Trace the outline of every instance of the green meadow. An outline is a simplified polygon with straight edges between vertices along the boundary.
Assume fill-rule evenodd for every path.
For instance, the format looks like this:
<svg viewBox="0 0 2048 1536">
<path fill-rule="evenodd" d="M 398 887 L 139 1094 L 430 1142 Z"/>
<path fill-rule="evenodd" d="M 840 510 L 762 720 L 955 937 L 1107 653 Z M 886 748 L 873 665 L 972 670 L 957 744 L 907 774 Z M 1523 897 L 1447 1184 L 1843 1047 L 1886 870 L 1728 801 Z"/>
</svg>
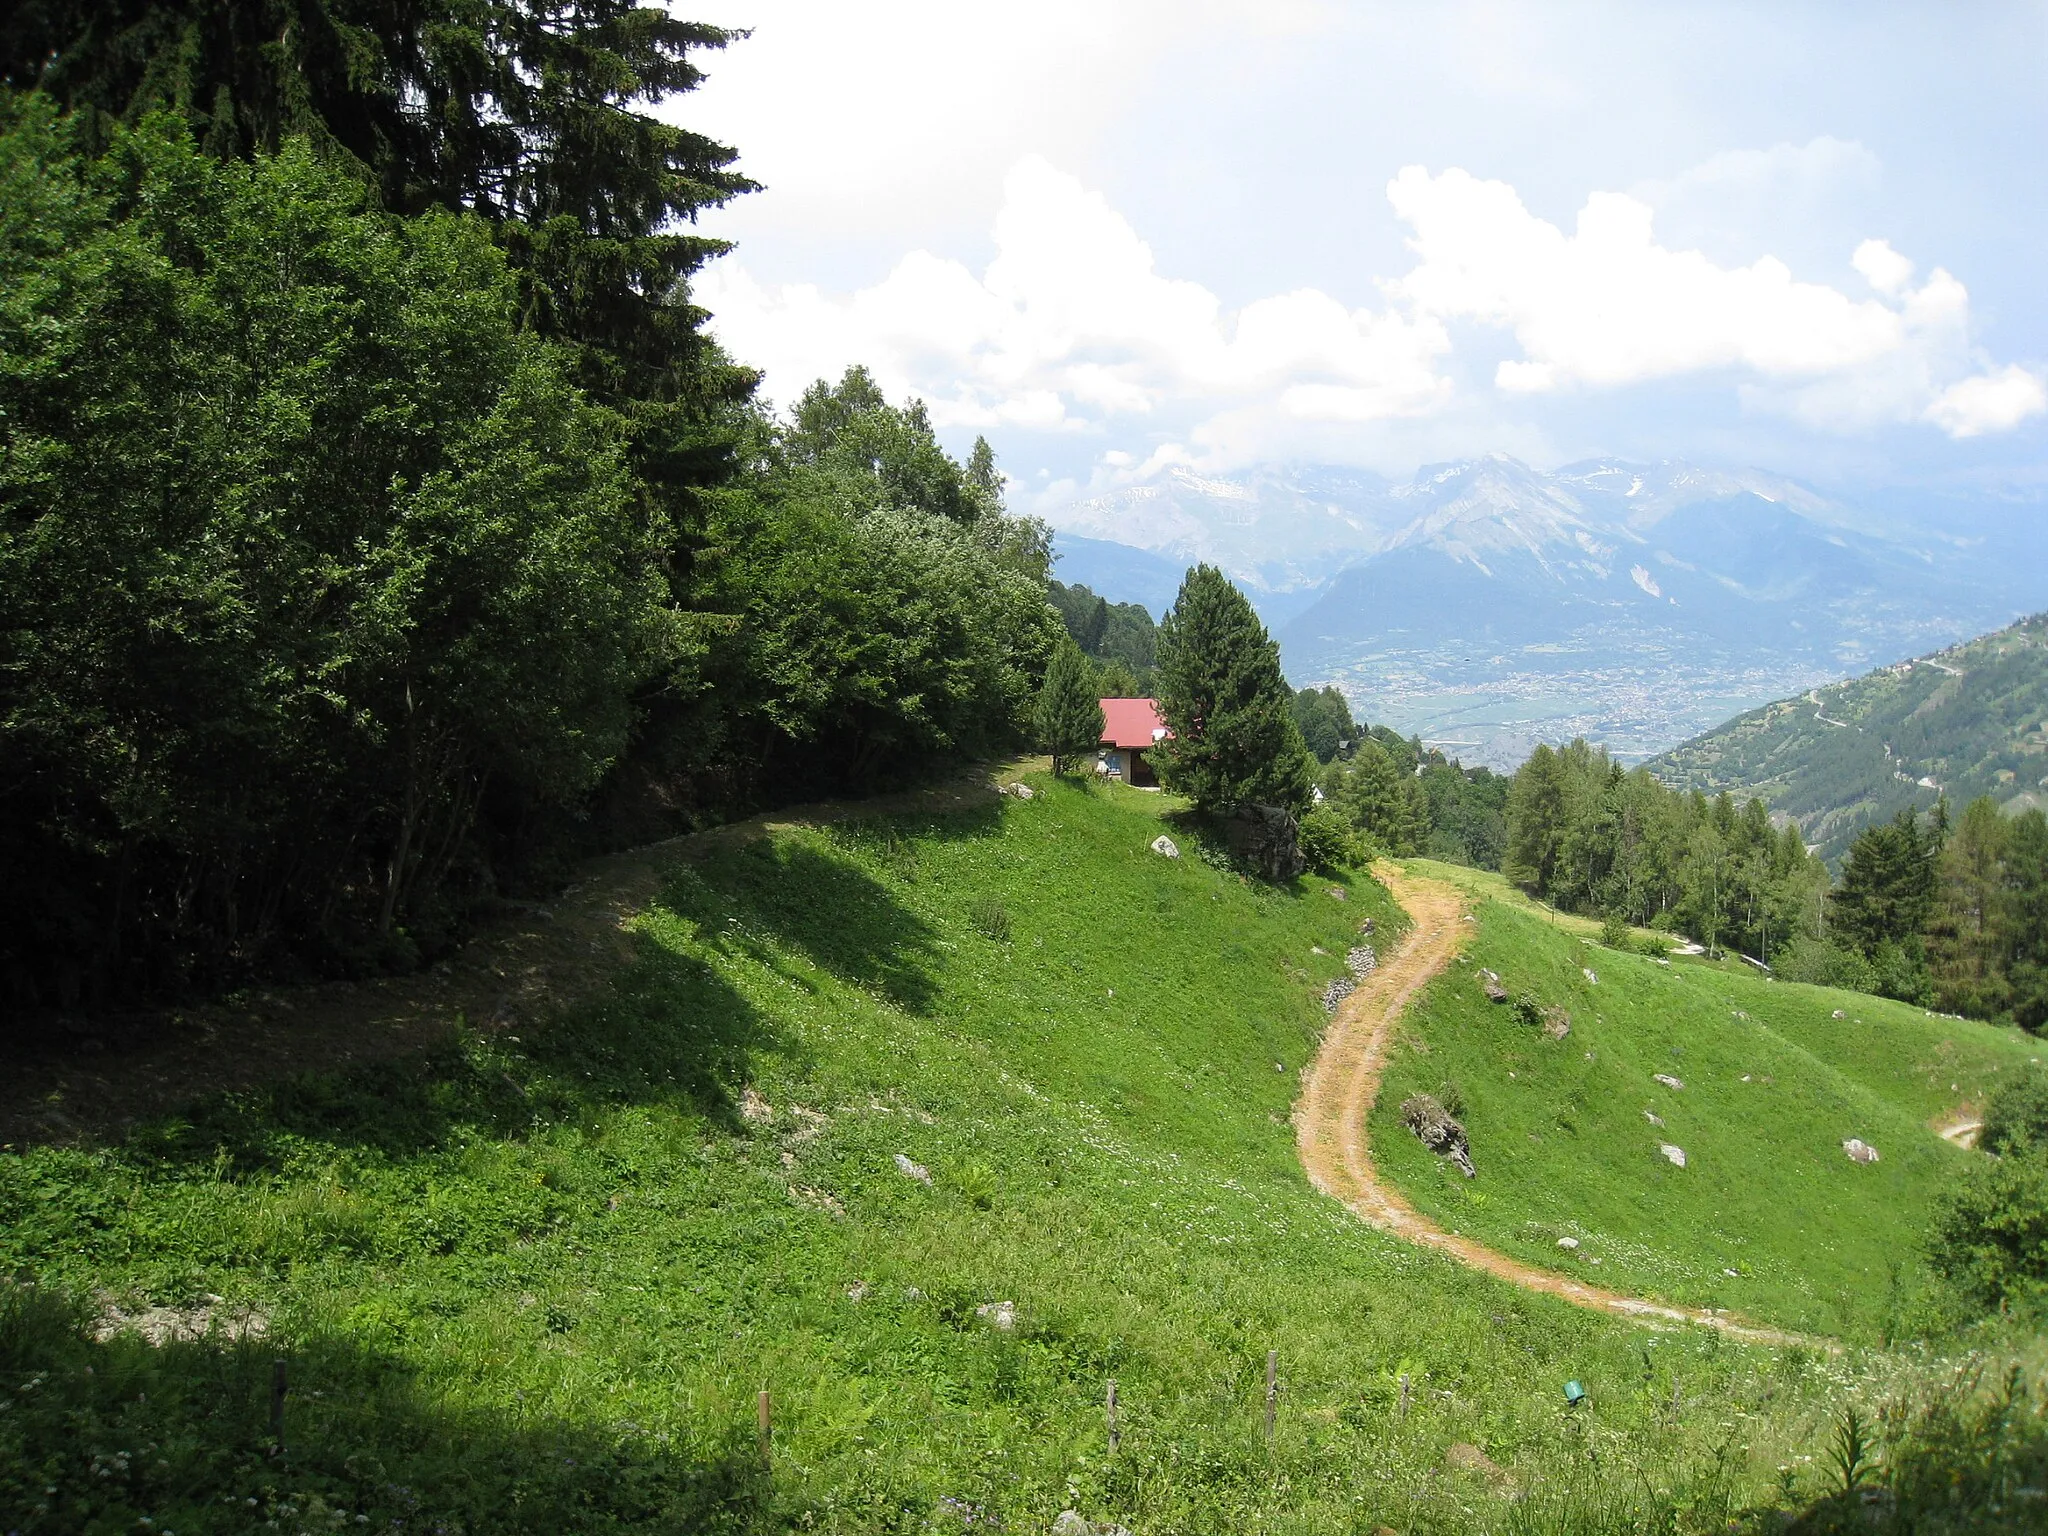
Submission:
<svg viewBox="0 0 2048 1536">
<path fill-rule="evenodd" d="M 903 815 L 700 840 L 635 927 L 636 956 L 602 1003 L 407 1061 L 206 1101 L 106 1146 L 9 1148 L 0 1165 L 0 1511 L 10 1532 L 1047 1531 L 1063 1509 L 1140 1534 L 1712 1530 L 1829 1492 L 1824 1445 L 1850 1403 L 1878 1404 L 1934 1367 L 1893 1354 L 1742 1348 L 1707 1330 L 1650 1331 L 1527 1294 L 1375 1233 L 1306 1185 L 1288 1116 L 1324 1018 L 1319 998 L 1370 918 L 1383 945 L 1403 918 L 1362 871 L 1261 887 L 1201 851 L 1167 797 L 1031 778 L 1039 793 L 948 816 Z M 2002 1039 L 1875 1011 L 1830 1024 L 1828 998 L 1596 954 L 1518 914 L 1487 909 L 1472 955 L 1571 1004 L 1575 1025 L 1562 1050 L 1515 1033 L 1458 966 L 1429 998 L 1396 1076 L 1462 1083 L 1486 1203 L 1445 1185 L 1405 1136 L 1375 1125 L 1388 1165 L 1423 1201 L 1518 1252 L 1547 1252 L 1531 1224 L 1574 1222 L 1606 1278 L 1865 1338 L 1886 1298 L 1883 1252 L 1909 1242 L 1916 1203 L 1954 1157 L 1919 1127 L 1946 1100 L 1917 1067 L 1949 1038 L 1964 1089 L 2014 1058 Z M 1638 1102 L 1658 1104 L 1695 1162 L 1668 1174 L 1644 1143 Z M 1852 1130 L 1884 1148 L 1882 1164 L 1854 1169 L 1832 1143 Z M 1638 1080 L 1668 1062 L 1688 1085 L 1672 1104 Z M 278 1445 L 270 1396 L 277 1360 L 289 1371 Z M 1705 1277 L 1724 1257 L 1749 1272 L 1723 1288 Z M 1265 1433 L 1268 1352 L 1278 1360 L 1271 1439 Z M 1121 1405 L 1113 1454 L 1104 1401 L 1113 1378 Z M 1781 1218 L 1748 1214 L 1760 1193 L 1789 1202 Z M 765 1389 L 773 1422 L 764 1459 L 756 1412 Z"/>
<path fill-rule="evenodd" d="M 1941 1139 L 1935 1125 L 1979 1102 L 1999 1080 L 2040 1060 L 2042 1043 L 2017 1031 L 1945 1017 L 1863 994 L 1772 981 L 1742 968 L 1626 953 L 1591 943 L 1588 923 L 1556 924 L 1520 903 L 1485 896 L 1486 878 L 1458 871 L 1459 883 L 1479 896 L 1465 952 L 1409 1013 L 1372 1121 L 1372 1137 L 1385 1175 L 1440 1222 L 1511 1254 L 1628 1292 L 1697 1307 L 1719 1308 L 1784 1328 L 1877 1343 L 1897 1335 L 1917 1301 L 1920 1240 L 1934 1195 L 1974 1154 Z M 1438 1091 L 1455 1083 L 1479 1176 L 1468 1182 L 1402 1132 L 1398 1106 L 1408 1093 Z M 1488 1001 L 1480 970 L 1494 971 L 1509 994 L 1568 1012 L 1571 1033 L 1557 1041 L 1513 1004 Z M 1853 1162 L 1843 1148 L 1854 1137 L 1878 1150 L 1876 1163 Z M 1666 1145 L 1685 1153 L 1683 1168 L 1666 1158 Z"/>
</svg>

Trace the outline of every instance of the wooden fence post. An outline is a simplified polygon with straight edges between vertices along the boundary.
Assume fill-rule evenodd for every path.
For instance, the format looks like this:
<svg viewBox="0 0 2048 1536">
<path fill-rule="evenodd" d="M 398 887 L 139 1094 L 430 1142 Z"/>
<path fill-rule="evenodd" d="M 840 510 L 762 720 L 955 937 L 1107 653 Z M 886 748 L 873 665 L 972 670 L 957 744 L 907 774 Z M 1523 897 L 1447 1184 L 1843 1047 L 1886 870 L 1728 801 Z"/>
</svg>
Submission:
<svg viewBox="0 0 2048 1536">
<path fill-rule="evenodd" d="M 1274 1437 L 1277 1390 L 1277 1350 L 1269 1350 L 1266 1365 L 1264 1428 L 1264 1438 L 1269 1449 Z"/>
<path fill-rule="evenodd" d="M 1399 1417 L 1404 1420 L 1408 1411 L 1410 1392 L 1410 1377 L 1405 1373 L 1399 1376 Z"/>
<path fill-rule="evenodd" d="M 1117 1383 L 1113 1377 L 1107 1380 L 1105 1404 L 1106 1408 L 1107 1436 L 1109 1454 L 1115 1456 L 1120 1444 L 1120 1431 L 1118 1421 L 1118 1398 Z"/>
<path fill-rule="evenodd" d="M 771 1399 L 769 1390 L 764 1387 L 757 1394 L 757 1437 L 759 1454 L 764 1466 L 772 1463 L 772 1432 Z"/>
</svg>

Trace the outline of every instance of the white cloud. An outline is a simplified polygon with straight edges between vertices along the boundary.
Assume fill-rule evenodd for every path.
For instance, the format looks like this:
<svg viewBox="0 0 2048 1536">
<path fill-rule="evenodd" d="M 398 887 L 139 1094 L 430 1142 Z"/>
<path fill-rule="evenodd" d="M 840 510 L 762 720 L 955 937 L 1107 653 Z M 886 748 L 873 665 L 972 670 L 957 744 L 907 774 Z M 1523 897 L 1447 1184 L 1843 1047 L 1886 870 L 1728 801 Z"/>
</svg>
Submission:
<svg viewBox="0 0 2048 1536">
<path fill-rule="evenodd" d="M 1992 373 L 1964 379 L 1942 391 L 1927 408 L 1926 417 L 1954 437 L 1963 438 L 2010 429 L 2025 419 L 2048 410 L 2048 388 L 2040 377 L 2014 364 Z"/>
<path fill-rule="evenodd" d="M 1120 418 L 1202 415 L 1255 399 L 1276 399 L 1283 415 L 1354 422 L 1428 410 L 1450 389 L 1434 365 L 1450 341 L 1438 320 L 1348 308 L 1326 294 L 1308 289 L 1261 299 L 1231 314 L 1206 287 L 1159 274 L 1151 249 L 1099 194 L 1035 156 L 1012 170 L 994 230 L 996 255 L 979 277 L 960 262 L 914 251 L 877 284 L 835 300 L 804 284 L 765 288 L 729 257 L 708 271 L 698 290 L 732 352 L 766 369 L 769 396 L 786 403 L 814 377 L 835 375 L 850 363 L 865 362 L 891 392 L 923 395 L 939 423 L 978 428 L 1006 421 L 1045 427 L 1089 427 Z"/>
<path fill-rule="evenodd" d="M 1747 407 L 1833 433 L 1924 422 L 1958 438 L 2007 430 L 2048 407 L 2038 374 L 1993 363 L 1971 346 L 1968 292 L 1940 267 L 1914 287 L 1914 264 L 1881 240 L 1864 240 L 1851 260 L 1867 287 L 1859 296 L 1798 278 L 1773 256 L 1734 266 L 1659 241 L 1650 204 L 1620 193 L 1592 193 L 1569 233 L 1529 212 L 1513 187 L 1456 170 L 1403 169 L 1386 189 L 1394 214 L 1410 228 L 1414 263 L 1403 276 L 1380 283 L 1381 308 L 1353 307 L 1317 288 L 1280 293 L 1230 309 L 1205 285 L 1161 273 L 1151 248 L 1104 197 L 1036 155 L 1011 168 L 993 228 L 994 256 L 978 274 L 960 261 L 918 249 L 870 286 L 835 295 L 808 284 L 763 285 L 733 256 L 712 265 L 697 291 L 729 349 L 766 370 L 766 394 L 786 404 L 812 380 L 864 362 L 892 395 L 922 395 L 942 427 L 1123 436 L 1130 447 L 1218 464 L 1360 444 L 1389 422 L 1455 418 L 1501 443 L 1514 434 L 1511 401 L 1696 376 L 1728 379 Z M 1452 325 L 1504 330 L 1519 349 L 1477 387 L 1459 388 Z"/>
</svg>

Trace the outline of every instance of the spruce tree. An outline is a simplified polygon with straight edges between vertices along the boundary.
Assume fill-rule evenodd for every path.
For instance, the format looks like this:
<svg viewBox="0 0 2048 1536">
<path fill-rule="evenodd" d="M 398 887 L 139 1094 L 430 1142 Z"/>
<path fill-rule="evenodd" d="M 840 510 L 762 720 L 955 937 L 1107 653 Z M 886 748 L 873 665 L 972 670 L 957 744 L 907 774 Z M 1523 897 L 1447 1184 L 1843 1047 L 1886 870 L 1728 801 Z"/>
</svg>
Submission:
<svg viewBox="0 0 2048 1536">
<path fill-rule="evenodd" d="M 1054 774 L 1071 772 L 1077 760 L 1097 748 L 1107 724 L 1081 652 L 1071 638 L 1062 638 L 1054 651 L 1039 698 L 1036 721 L 1039 738 L 1051 754 Z"/>
<path fill-rule="evenodd" d="M 1315 766 L 1293 717 L 1293 696 L 1281 671 L 1277 648 L 1243 595 L 1214 567 L 1199 564 L 1185 577 L 1173 608 L 1159 628 L 1159 708 L 1173 734 L 1153 751 L 1163 785 L 1189 796 L 1205 813 L 1226 813 L 1250 804 L 1275 805 L 1297 814 L 1310 803 Z"/>
</svg>

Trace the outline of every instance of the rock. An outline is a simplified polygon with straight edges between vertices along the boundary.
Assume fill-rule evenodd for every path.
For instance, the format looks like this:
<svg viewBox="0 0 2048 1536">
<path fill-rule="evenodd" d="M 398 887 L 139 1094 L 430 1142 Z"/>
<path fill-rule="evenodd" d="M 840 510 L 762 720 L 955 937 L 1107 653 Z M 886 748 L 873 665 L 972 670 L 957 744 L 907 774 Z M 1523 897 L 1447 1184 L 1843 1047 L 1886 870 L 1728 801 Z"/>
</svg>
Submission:
<svg viewBox="0 0 2048 1536">
<path fill-rule="evenodd" d="M 1574 1237 L 1566 1236 L 1557 1239 L 1556 1247 L 1569 1251 L 1579 1249 L 1580 1241 Z"/>
<path fill-rule="evenodd" d="M 894 1164 L 903 1175 L 927 1186 L 932 1183 L 932 1176 L 929 1169 L 911 1159 L 905 1154 L 899 1152 L 893 1155 Z"/>
<path fill-rule="evenodd" d="M 1831 1017 L 1838 1020 L 1846 1017 L 1846 1010 L 1840 1009 L 1836 1009 L 1832 1011 Z"/>
<path fill-rule="evenodd" d="M 1428 1150 L 1452 1161 L 1468 1179 L 1474 1177 L 1476 1172 L 1470 1159 L 1467 1135 L 1464 1129 L 1432 1095 L 1416 1094 L 1404 1101 L 1401 1107 L 1402 1120 Z"/>
<path fill-rule="evenodd" d="M 1348 899 L 1348 893 L 1343 887 L 1332 886 L 1327 889 L 1327 894 L 1333 899 L 1344 901 Z"/>
<path fill-rule="evenodd" d="M 1734 1269 L 1724 1267 L 1721 1272 L 1723 1276 L 1731 1279 L 1740 1278 L 1738 1271 Z"/>
<path fill-rule="evenodd" d="M 1646 1108 L 1643 1112 L 1645 1119 L 1654 1126 L 1662 1128 L 1664 1123 L 1660 1116 Z"/>
<path fill-rule="evenodd" d="M 1292 815 L 1279 806 L 1249 805 L 1241 807 L 1223 824 L 1226 842 L 1233 854 L 1248 863 L 1261 878 L 1276 883 L 1293 879 L 1306 869 L 1306 861 L 1298 845 L 1298 825 Z"/>
<path fill-rule="evenodd" d="M 1320 956 L 1324 956 L 1329 953 L 1322 946 L 1312 944 L 1311 949 L 1312 954 Z"/>
<path fill-rule="evenodd" d="M 1322 1004 L 1325 1014 L 1334 1014 L 1345 998 L 1355 990 L 1356 982 L 1348 976 L 1334 979 L 1323 989 Z"/>
<path fill-rule="evenodd" d="M 1661 1154 L 1673 1165 L 1682 1169 L 1687 1166 L 1687 1158 L 1683 1149 L 1671 1144 L 1662 1144 L 1659 1149 Z"/>
<path fill-rule="evenodd" d="M 1375 920 L 1368 915 L 1360 924 L 1358 930 L 1359 934 L 1363 936 L 1371 936 L 1375 931 Z"/>
<path fill-rule="evenodd" d="M 1376 951 L 1369 945 L 1360 945 L 1352 948 L 1347 953 L 1346 962 L 1347 968 L 1354 977 L 1361 980 L 1375 970 L 1377 965 Z"/>
<path fill-rule="evenodd" d="M 1880 1160 L 1879 1151 L 1860 1139 L 1852 1137 L 1842 1143 L 1843 1149 L 1850 1159 L 1860 1164 L 1870 1164 Z"/>
<path fill-rule="evenodd" d="M 1653 1080 L 1675 1091 L 1682 1091 L 1684 1087 L 1682 1080 L 1670 1075 L 1662 1073 L 1653 1074 Z"/>
<path fill-rule="evenodd" d="M 1021 782 L 1015 782 L 1008 786 L 1007 792 L 1020 800 L 1027 801 L 1034 798 L 1034 792 L 1031 787 Z"/>
<path fill-rule="evenodd" d="M 773 1118 L 773 1108 L 758 1091 L 751 1085 L 743 1089 L 739 1108 L 742 1118 L 750 1124 L 769 1124 Z"/>
<path fill-rule="evenodd" d="M 1569 1035 L 1571 1028 L 1570 1014 L 1562 1006 L 1554 1005 L 1543 1010 L 1543 1029 L 1546 1036 L 1554 1041 L 1561 1041 Z"/>
<path fill-rule="evenodd" d="M 1589 984 L 1598 985 L 1598 975 L 1590 968 L 1582 968 L 1582 973 Z"/>
<path fill-rule="evenodd" d="M 1015 1304 L 1011 1300 L 981 1304 L 976 1307 L 976 1315 L 988 1322 L 999 1331 L 1011 1331 L 1015 1328 L 1016 1316 Z"/>
<path fill-rule="evenodd" d="M 1509 1002 L 1509 995 L 1497 973 L 1488 968 L 1482 967 L 1479 972 L 1482 986 L 1486 996 L 1496 1004 Z"/>
<path fill-rule="evenodd" d="M 1180 858 L 1180 852 L 1174 841 L 1169 837 L 1162 834 L 1153 841 L 1150 846 L 1152 851 L 1162 856 L 1172 859 Z"/>
</svg>

